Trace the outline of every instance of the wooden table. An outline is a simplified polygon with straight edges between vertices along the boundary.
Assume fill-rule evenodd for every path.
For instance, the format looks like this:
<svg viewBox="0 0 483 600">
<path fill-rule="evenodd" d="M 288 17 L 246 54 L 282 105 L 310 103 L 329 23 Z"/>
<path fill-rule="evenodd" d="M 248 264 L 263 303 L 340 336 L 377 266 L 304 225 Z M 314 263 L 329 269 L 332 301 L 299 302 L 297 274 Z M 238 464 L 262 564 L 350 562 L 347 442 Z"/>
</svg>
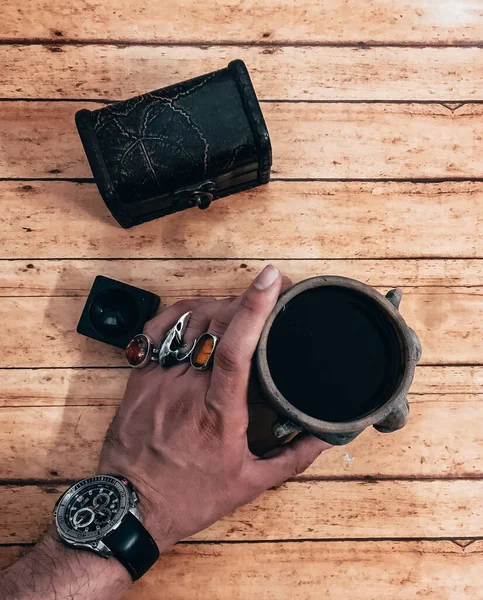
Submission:
<svg viewBox="0 0 483 600">
<path fill-rule="evenodd" d="M 2 366 L 0 377 L 0 562 L 5 565 L 35 540 L 51 518 L 52 505 L 68 483 L 93 472 L 103 436 L 121 396 L 128 373 L 121 352 L 75 334 L 76 323 L 95 274 L 104 274 L 158 292 L 166 305 L 185 296 L 238 294 L 269 259 L 295 280 L 326 273 L 352 276 L 383 290 L 400 285 L 405 291 L 401 312 L 423 340 L 423 359 L 410 395 L 412 419 L 404 430 L 388 437 L 368 430 L 349 446 L 326 453 L 307 473 L 174 548 L 128 596 L 132 599 L 222 600 L 273 599 L 389 600 L 481 598 L 483 541 L 483 343 L 483 97 L 482 0 L 211 0 L 116 0 L 92 1 L 32 0 L 28 4 L 5 0 L 0 13 L 0 201 L 1 228 L 0 295 Z M 106 100 L 121 99 L 221 67 L 235 57 L 247 61 L 271 132 L 274 150 L 273 182 L 269 186 L 218 202 L 205 213 L 193 210 L 128 230 L 119 228 L 99 198 L 74 127 L 73 115 L 80 107 L 94 107 Z"/>
</svg>

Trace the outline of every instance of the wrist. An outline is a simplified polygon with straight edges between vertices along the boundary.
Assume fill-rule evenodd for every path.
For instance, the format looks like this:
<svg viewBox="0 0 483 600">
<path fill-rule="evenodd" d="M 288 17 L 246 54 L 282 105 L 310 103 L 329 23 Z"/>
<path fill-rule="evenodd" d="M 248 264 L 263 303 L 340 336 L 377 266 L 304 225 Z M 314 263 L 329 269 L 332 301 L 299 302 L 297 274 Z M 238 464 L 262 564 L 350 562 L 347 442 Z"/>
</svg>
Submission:
<svg viewBox="0 0 483 600">
<path fill-rule="evenodd" d="M 89 552 L 70 548 L 60 541 L 54 528 L 50 528 L 33 549 L 16 563 L 2 574 L 1 587 L 7 591 L 5 600 L 27 600 L 34 599 L 53 600 L 59 598 L 71 598 L 75 600 L 103 600 L 108 597 L 116 600 L 131 585 L 132 581 L 126 569 L 114 558 L 106 559 Z"/>
<path fill-rule="evenodd" d="M 165 499 L 158 494 L 154 499 L 150 493 L 151 490 L 141 483 L 135 482 L 133 484 L 139 499 L 139 509 L 141 522 L 154 539 L 161 554 L 181 540 L 183 536 L 179 534 L 175 526 L 176 522 L 172 509 Z"/>
<path fill-rule="evenodd" d="M 109 463 L 102 465 L 97 474 L 106 473 L 114 473 L 121 477 L 125 477 L 129 481 L 137 496 L 138 500 L 137 508 L 139 512 L 139 517 L 142 524 L 155 541 L 161 554 L 181 540 L 183 536 L 178 531 L 176 524 L 176 520 L 172 506 L 157 490 L 154 490 L 145 477 L 143 477 L 122 465 Z"/>
<path fill-rule="evenodd" d="M 88 551 L 71 548 L 59 539 L 58 535 L 53 526 L 44 536 L 36 547 L 45 554 L 57 561 L 63 561 L 71 573 L 72 577 L 80 577 L 85 573 L 89 581 L 88 585 L 93 589 L 97 589 L 94 584 L 107 584 L 106 589 L 111 589 L 112 584 L 119 589 L 119 594 L 132 584 L 131 578 L 124 567 L 113 557 L 107 559 Z"/>
</svg>

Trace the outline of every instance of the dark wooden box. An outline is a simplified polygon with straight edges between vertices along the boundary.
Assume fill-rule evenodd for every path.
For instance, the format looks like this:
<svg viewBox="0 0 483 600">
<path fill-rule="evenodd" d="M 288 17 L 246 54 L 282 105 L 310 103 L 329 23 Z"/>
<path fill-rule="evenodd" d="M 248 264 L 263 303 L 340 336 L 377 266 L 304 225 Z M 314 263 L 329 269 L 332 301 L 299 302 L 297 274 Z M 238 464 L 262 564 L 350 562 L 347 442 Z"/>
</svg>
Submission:
<svg viewBox="0 0 483 600">
<path fill-rule="evenodd" d="M 245 64 L 237 59 L 223 69 L 197 78 L 121 102 L 111 104 L 97 111 L 81 110 L 76 115 L 76 123 L 95 179 L 101 194 L 108 207 L 121 226 L 128 227 L 195 206 L 206 208 L 212 200 L 233 194 L 268 182 L 271 168 L 271 148 L 269 134 Z"/>
</svg>

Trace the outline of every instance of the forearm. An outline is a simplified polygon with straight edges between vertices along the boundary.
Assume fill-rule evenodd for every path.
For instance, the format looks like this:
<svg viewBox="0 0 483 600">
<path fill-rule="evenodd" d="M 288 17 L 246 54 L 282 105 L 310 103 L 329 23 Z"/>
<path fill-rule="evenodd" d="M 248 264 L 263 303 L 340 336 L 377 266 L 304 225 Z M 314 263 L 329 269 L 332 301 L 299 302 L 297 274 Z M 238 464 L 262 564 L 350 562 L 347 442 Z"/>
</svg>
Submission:
<svg viewBox="0 0 483 600">
<path fill-rule="evenodd" d="M 0 573 L 0 588 L 3 600 L 88 600 L 116 600 L 131 584 L 131 578 L 124 567 L 114 558 L 106 559 L 86 551 L 70 549 L 59 541 L 54 531 L 49 531 L 30 552 L 13 565 Z"/>
</svg>

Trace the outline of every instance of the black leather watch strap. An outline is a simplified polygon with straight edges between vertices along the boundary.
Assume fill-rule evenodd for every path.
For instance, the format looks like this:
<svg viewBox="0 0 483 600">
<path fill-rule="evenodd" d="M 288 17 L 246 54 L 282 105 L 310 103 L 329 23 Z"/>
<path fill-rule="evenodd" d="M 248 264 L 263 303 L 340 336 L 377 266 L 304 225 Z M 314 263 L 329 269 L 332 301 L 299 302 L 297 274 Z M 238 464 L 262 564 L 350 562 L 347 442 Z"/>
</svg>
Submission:
<svg viewBox="0 0 483 600">
<path fill-rule="evenodd" d="M 137 518 L 129 511 L 119 527 L 107 535 L 103 540 L 106 546 L 111 550 L 113 554 L 129 572 L 134 581 L 141 577 L 155 564 L 159 557 L 159 551 L 155 541 Z"/>
</svg>

